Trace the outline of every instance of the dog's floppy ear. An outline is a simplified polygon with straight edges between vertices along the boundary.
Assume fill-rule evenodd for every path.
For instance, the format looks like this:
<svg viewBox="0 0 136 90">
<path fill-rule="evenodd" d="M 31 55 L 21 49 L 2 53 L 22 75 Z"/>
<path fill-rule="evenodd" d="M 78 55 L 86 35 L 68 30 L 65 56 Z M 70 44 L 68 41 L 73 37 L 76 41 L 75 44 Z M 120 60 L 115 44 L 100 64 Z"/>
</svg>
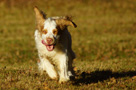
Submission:
<svg viewBox="0 0 136 90">
<path fill-rule="evenodd" d="M 77 26 L 72 20 L 70 16 L 66 16 L 64 17 L 60 17 L 60 18 L 55 20 L 57 25 L 59 26 L 62 31 L 65 27 L 69 26 L 72 26 L 76 28 Z"/>
<path fill-rule="evenodd" d="M 36 6 L 35 5 L 34 9 L 36 17 L 36 27 L 39 31 L 40 30 L 43 28 L 44 22 L 46 18 L 46 15 L 43 11 L 39 10 L 40 9 Z"/>
</svg>

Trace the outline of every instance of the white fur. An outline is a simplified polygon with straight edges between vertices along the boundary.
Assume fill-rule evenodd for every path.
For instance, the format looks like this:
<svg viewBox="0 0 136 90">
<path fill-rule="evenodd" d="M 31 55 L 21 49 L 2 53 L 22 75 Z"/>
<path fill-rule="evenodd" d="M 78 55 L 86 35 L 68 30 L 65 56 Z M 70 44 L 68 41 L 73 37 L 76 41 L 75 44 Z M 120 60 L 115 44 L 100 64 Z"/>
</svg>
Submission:
<svg viewBox="0 0 136 90">
<path fill-rule="evenodd" d="M 70 34 L 67 29 L 64 30 L 61 36 L 54 36 L 54 33 L 53 35 L 52 30 L 56 28 L 56 22 L 52 20 L 50 19 L 52 18 L 48 18 L 47 20 L 46 18 L 44 25 L 44 29 L 47 29 L 48 31 L 48 32 L 45 36 L 44 34 L 40 35 L 40 33 L 37 29 L 35 32 L 35 36 L 36 46 L 38 50 L 38 53 L 40 60 L 39 64 L 38 62 L 39 69 L 42 73 L 45 70 L 50 77 L 50 78 L 55 79 L 57 79 L 57 74 L 59 77 L 59 82 L 61 83 L 69 80 L 71 75 L 72 76 L 73 76 L 72 71 L 72 61 L 75 57 L 75 55 L 71 48 L 71 38 Z M 59 37 L 60 37 L 60 40 L 56 45 L 53 51 L 48 51 L 45 45 L 44 45 L 40 42 L 44 39 L 45 41 L 47 37 L 52 37 L 50 38 L 55 37 L 57 40 L 58 38 Z M 56 71 L 53 64 L 57 67 L 57 73 Z"/>
<path fill-rule="evenodd" d="M 44 29 L 48 30 L 47 31 L 47 32 L 46 36 L 45 34 L 42 34 L 42 39 L 47 43 L 46 39 L 48 38 L 52 38 L 54 43 L 56 38 L 57 39 L 59 36 L 57 36 L 53 34 L 53 30 L 56 29 L 56 25 L 57 26 L 55 22 L 55 21 L 50 18 L 49 18 L 45 21 L 44 25 Z"/>
</svg>

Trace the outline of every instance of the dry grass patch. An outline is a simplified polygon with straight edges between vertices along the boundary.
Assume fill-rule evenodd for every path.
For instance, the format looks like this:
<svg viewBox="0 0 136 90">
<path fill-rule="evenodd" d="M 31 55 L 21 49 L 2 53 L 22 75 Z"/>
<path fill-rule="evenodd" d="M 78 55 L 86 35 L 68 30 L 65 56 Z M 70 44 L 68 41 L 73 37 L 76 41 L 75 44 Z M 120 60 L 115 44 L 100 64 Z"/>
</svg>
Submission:
<svg viewBox="0 0 136 90">
<path fill-rule="evenodd" d="M 55 1 L 51 0 L 51 1 L 46 0 L 42 1 L 32 0 L 27 1 L 25 0 L 1 0 L 0 3 L 1 12 L 0 15 L 0 73 L 0 89 L 4 89 L 17 90 L 24 89 L 41 90 L 45 89 L 52 90 L 56 89 L 61 90 L 73 90 L 106 89 L 122 89 L 120 90 L 129 89 L 136 89 L 136 60 L 136 41 L 136 18 L 136 12 L 135 14 L 136 6 L 136 1 L 128 0 L 122 2 L 121 0 L 116 1 L 112 0 L 95 0 L 89 1 L 77 0 L 73 1 L 69 0 L 61 1 L 63 0 Z M 78 26 L 76 31 L 72 28 L 69 29 L 72 35 L 73 43 L 73 48 L 76 53 L 77 58 L 74 61 L 76 76 L 75 80 L 64 84 L 58 84 L 58 82 L 49 79 L 45 72 L 41 77 L 38 71 L 36 61 L 37 63 L 38 57 L 37 52 L 35 48 L 34 35 L 35 25 L 35 21 L 33 9 L 32 7 L 36 5 L 46 12 L 48 16 L 57 16 L 70 15 L 74 16 L 74 21 Z"/>
</svg>

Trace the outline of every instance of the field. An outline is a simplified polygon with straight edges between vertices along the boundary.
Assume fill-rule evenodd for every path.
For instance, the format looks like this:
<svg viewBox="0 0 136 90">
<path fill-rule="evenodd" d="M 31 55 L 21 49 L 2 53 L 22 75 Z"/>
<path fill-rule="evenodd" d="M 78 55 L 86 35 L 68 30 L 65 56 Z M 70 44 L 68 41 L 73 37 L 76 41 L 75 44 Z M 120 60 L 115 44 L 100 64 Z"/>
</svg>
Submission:
<svg viewBox="0 0 136 90">
<path fill-rule="evenodd" d="M 81 0 L 56 0 L 45 0 L 41 1 L 37 0 L 0 0 L 0 90 L 62 90 L 117 90 L 136 90 L 136 0 Z M 54 16 L 58 16 L 73 15 L 73 20 L 77 25 L 77 29 L 69 27 L 69 32 L 71 32 L 73 43 L 72 47 L 76 54 L 76 58 L 73 64 L 76 76 L 74 81 L 70 81 L 64 84 L 59 84 L 57 81 L 51 80 L 45 72 L 44 75 L 40 75 L 38 71 L 37 65 L 38 57 L 34 39 L 35 23 L 35 15 L 33 9 L 35 5 L 37 6 L 46 13 L 48 17 Z"/>
</svg>

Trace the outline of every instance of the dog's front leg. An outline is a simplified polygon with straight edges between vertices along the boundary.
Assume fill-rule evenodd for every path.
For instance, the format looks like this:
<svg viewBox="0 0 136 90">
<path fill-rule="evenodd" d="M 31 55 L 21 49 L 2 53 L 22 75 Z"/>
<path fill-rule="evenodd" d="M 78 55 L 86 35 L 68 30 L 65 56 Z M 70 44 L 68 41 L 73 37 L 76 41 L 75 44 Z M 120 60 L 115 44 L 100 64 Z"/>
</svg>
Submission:
<svg viewBox="0 0 136 90">
<path fill-rule="evenodd" d="M 65 55 L 61 55 L 59 58 L 59 67 L 58 65 L 59 73 L 59 77 L 60 75 L 59 79 L 59 83 L 61 83 L 65 82 L 69 80 L 68 71 L 68 59 L 67 55 L 63 54 Z"/>
<path fill-rule="evenodd" d="M 39 64 L 38 62 L 39 69 L 41 73 L 45 70 L 49 76 L 49 77 L 53 79 L 57 79 L 57 74 L 55 70 L 53 65 L 51 64 L 47 58 L 40 55 L 39 54 L 40 60 Z"/>
</svg>

